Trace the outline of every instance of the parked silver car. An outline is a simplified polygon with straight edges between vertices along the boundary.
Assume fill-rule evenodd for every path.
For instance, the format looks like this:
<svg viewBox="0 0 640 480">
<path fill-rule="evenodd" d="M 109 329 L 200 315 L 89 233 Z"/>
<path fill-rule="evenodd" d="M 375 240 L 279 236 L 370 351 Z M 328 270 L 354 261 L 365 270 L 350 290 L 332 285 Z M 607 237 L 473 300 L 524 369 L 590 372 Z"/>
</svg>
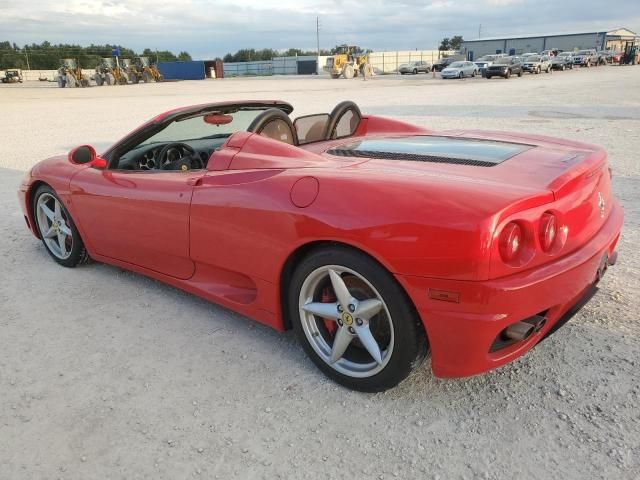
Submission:
<svg viewBox="0 0 640 480">
<path fill-rule="evenodd" d="M 523 71 L 531 73 L 538 74 L 542 72 L 551 73 L 552 69 L 551 60 L 548 56 L 544 55 L 531 55 L 522 59 L 523 67 Z"/>
<path fill-rule="evenodd" d="M 423 73 L 427 73 L 431 72 L 431 63 L 424 61 L 413 61 L 408 63 L 400 65 L 398 69 L 399 73 L 403 75 L 409 73 L 414 74 Z"/>
<path fill-rule="evenodd" d="M 478 68 L 476 64 L 472 62 L 468 61 L 458 61 L 451 64 L 446 68 L 441 71 L 441 78 L 463 78 L 468 76 L 475 77 L 478 72 Z"/>
</svg>

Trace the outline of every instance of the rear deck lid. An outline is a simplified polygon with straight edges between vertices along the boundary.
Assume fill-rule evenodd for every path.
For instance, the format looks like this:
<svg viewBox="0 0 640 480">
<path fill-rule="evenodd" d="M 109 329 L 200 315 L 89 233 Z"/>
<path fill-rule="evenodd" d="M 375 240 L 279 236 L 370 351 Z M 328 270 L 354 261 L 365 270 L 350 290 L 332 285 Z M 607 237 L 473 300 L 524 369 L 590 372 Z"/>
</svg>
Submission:
<svg viewBox="0 0 640 480">
<path fill-rule="evenodd" d="M 384 160 L 404 160 L 422 162 L 451 164 L 481 167 L 493 167 L 531 148 L 529 145 L 499 141 L 440 136 L 412 136 L 397 138 L 365 139 L 341 145 L 326 151 L 333 156 L 379 159 Z"/>
</svg>

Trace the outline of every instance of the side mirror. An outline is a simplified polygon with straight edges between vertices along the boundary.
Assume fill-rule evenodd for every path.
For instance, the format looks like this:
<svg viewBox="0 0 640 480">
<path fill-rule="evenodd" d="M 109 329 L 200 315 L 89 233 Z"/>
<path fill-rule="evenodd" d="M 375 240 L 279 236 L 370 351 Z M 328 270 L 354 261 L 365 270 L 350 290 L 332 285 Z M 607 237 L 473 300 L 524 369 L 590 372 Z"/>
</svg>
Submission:
<svg viewBox="0 0 640 480">
<path fill-rule="evenodd" d="M 107 166 L 107 161 L 97 156 L 95 149 L 89 145 L 82 145 L 74 149 L 67 155 L 70 162 L 77 165 L 88 164 L 92 167 L 99 169 L 105 169 Z"/>
</svg>

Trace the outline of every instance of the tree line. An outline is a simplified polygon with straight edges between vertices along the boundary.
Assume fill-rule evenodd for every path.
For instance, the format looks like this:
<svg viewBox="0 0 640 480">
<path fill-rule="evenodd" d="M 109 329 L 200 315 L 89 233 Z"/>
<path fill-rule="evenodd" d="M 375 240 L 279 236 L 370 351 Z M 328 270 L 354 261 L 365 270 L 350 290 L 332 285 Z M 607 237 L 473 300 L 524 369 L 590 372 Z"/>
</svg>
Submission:
<svg viewBox="0 0 640 480">
<path fill-rule="evenodd" d="M 85 47 L 73 44 L 52 44 L 47 41 L 38 44 L 34 43 L 20 47 L 16 44 L 8 41 L 0 41 L 0 69 L 13 68 L 39 70 L 53 70 L 59 68 L 61 59 L 70 58 L 76 59 L 82 68 L 92 68 L 98 65 L 102 57 L 112 57 L 112 51 L 115 47 L 120 50 L 120 58 L 132 58 L 138 56 L 149 56 L 152 62 L 161 61 L 192 61 L 191 55 L 184 51 L 176 55 L 172 52 L 167 50 L 154 50 L 147 48 L 140 54 L 131 49 L 117 45 L 91 45 Z"/>
</svg>

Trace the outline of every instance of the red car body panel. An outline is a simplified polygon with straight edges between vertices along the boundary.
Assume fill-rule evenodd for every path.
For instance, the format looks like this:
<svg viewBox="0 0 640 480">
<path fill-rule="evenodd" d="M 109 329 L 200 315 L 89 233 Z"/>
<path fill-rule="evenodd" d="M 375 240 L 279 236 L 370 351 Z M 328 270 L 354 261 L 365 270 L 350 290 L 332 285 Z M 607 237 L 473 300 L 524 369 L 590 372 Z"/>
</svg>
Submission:
<svg viewBox="0 0 640 480">
<path fill-rule="evenodd" d="M 205 170 L 162 173 L 100 169 L 70 163 L 66 156 L 54 157 L 35 166 L 20 187 L 19 196 L 29 228 L 37 236 L 30 204 L 34 189 L 41 181 L 53 187 L 71 214 L 92 258 L 144 274 L 225 306 L 281 331 L 289 328 L 281 303 L 287 288 L 283 275 L 297 252 L 322 242 L 337 242 L 366 252 L 396 277 L 416 307 L 429 338 L 434 375 L 452 377 L 477 374 L 513 360 L 534 346 L 592 285 L 604 254 L 613 255 L 622 225 L 622 210 L 611 194 L 605 151 L 590 145 L 540 136 L 470 131 L 433 132 L 401 122 L 371 116 L 363 118 L 353 137 L 296 147 L 247 132 L 236 132 L 212 155 Z M 330 149 L 364 138 L 406 137 L 414 135 L 430 135 L 523 143 L 533 147 L 492 168 L 440 163 L 338 157 L 325 153 Z M 498 248 L 501 229 L 510 221 L 518 221 L 532 236 L 526 238 L 529 254 L 525 265 L 510 265 L 502 261 Z M 545 311 L 546 326 L 526 340 L 491 353 L 491 344 L 507 325 Z M 535 236 L 542 213 L 554 212 L 565 235 L 559 250 L 544 254 Z M 158 116 L 126 138 L 177 113 L 199 108 L 189 107 Z M 446 302 L 429 293 L 434 291 L 451 293 Z"/>
</svg>

